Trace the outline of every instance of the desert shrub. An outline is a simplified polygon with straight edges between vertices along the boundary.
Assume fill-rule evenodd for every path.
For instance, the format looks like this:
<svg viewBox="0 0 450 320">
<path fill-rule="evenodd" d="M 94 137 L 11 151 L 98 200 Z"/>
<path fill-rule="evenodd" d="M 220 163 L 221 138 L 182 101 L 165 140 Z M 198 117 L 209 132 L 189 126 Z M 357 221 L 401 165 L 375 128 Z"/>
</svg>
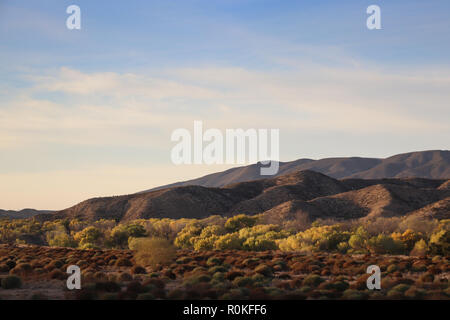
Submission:
<svg viewBox="0 0 450 320">
<path fill-rule="evenodd" d="M 244 242 L 242 246 L 244 250 L 256 251 L 275 250 L 278 248 L 278 247 L 274 240 L 270 240 L 254 237 L 248 237 Z"/>
<path fill-rule="evenodd" d="M 211 277 L 209 275 L 203 274 L 199 274 L 201 275 L 196 275 L 189 278 L 184 281 L 183 284 L 186 286 L 192 286 L 201 283 L 208 283 L 211 281 Z"/>
<path fill-rule="evenodd" d="M 250 277 L 238 277 L 234 279 L 232 283 L 236 286 L 239 287 L 244 287 L 251 286 L 253 283 L 254 282 L 252 278 Z"/>
<path fill-rule="evenodd" d="M 222 273 L 227 272 L 227 268 L 223 266 L 219 265 L 215 265 L 217 266 L 214 266 L 209 269 L 208 268 L 208 273 L 213 274 L 218 273 L 216 272 L 220 272 Z"/>
<path fill-rule="evenodd" d="M 65 228 L 62 225 L 57 228 L 53 230 L 46 233 L 46 240 L 49 245 L 49 246 L 66 247 L 75 247 L 77 246 L 77 242 L 67 233 Z"/>
<path fill-rule="evenodd" d="M 229 271 L 225 276 L 228 280 L 232 281 L 236 278 L 242 276 L 243 276 L 243 272 L 235 270 L 231 271 Z"/>
<path fill-rule="evenodd" d="M 233 250 L 233 249 L 237 250 L 242 249 L 243 241 L 244 240 L 239 237 L 239 234 L 235 232 L 236 233 L 230 233 L 222 236 L 217 239 L 214 244 L 215 249 L 220 250 Z"/>
<path fill-rule="evenodd" d="M 420 239 L 422 240 L 417 241 L 414 246 L 410 254 L 410 255 L 415 256 L 425 256 L 428 250 L 428 246 L 424 239 Z"/>
<path fill-rule="evenodd" d="M 246 214 L 241 214 L 230 218 L 226 221 L 225 226 L 226 229 L 231 232 L 235 232 L 243 228 L 250 227 L 254 226 L 256 224 L 257 218 L 245 215 Z"/>
<path fill-rule="evenodd" d="M 337 250 L 342 253 L 346 253 L 350 248 L 350 246 L 348 242 L 340 242 L 337 246 Z"/>
<path fill-rule="evenodd" d="M 152 238 L 154 237 L 159 238 L 163 238 L 168 240 L 173 241 L 179 231 L 187 224 L 189 219 L 180 219 L 176 220 L 164 218 L 162 219 L 157 219 L 151 218 L 153 219 L 145 220 L 141 219 L 134 222 L 143 225 L 146 231 L 147 236 Z"/>
<path fill-rule="evenodd" d="M 279 226 L 275 225 L 254 225 L 256 226 L 242 228 L 238 231 L 239 233 L 239 237 L 245 239 L 252 237 L 258 237 L 262 239 L 273 240 L 277 239 L 284 238 L 290 235 L 289 232 L 281 230 Z"/>
<path fill-rule="evenodd" d="M 278 241 L 279 248 L 284 251 L 295 251 L 312 252 L 320 250 L 336 250 L 339 243 L 347 241 L 350 237 L 350 233 L 347 231 L 342 231 L 339 225 L 330 225 L 318 226 L 313 223 L 313 227 L 302 232 L 300 232 L 293 236 Z"/>
<path fill-rule="evenodd" d="M 194 249 L 198 251 L 201 250 L 212 250 L 214 247 L 215 242 L 219 239 L 219 236 L 215 235 L 213 235 L 206 238 L 196 237 L 192 238 L 193 245 Z"/>
<path fill-rule="evenodd" d="M 99 248 L 101 245 L 101 240 L 103 236 L 103 233 L 99 229 L 92 226 L 89 226 L 84 229 L 83 230 L 76 233 L 75 232 L 74 239 L 79 242 L 79 247 L 83 249 L 92 249 Z"/>
<path fill-rule="evenodd" d="M 421 282 L 433 282 L 434 278 L 434 275 L 430 273 L 425 273 L 421 275 L 419 279 L 420 279 Z"/>
<path fill-rule="evenodd" d="M 89 222 L 87 221 L 82 220 L 78 219 L 73 219 L 69 222 L 68 226 L 70 230 L 74 232 L 78 232 L 89 226 Z"/>
<path fill-rule="evenodd" d="M 437 232 L 432 234 L 430 238 L 429 245 L 430 250 L 432 254 L 435 254 L 447 256 L 450 255 L 450 230 L 448 230 L 442 229 Z"/>
<path fill-rule="evenodd" d="M 218 271 L 218 272 L 213 273 L 212 281 L 213 280 L 215 280 L 219 282 L 223 282 L 225 279 L 225 273 L 223 272 Z"/>
<path fill-rule="evenodd" d="M 438 221 L 434 219 L 430 219 L 423 217 L 411 215 L 404 218 L 399 224 L 399 229 L 402 233 L 403 232 L 409 229 L 422 234 L 426 235 L 430 235 L 434 229 L 439 225 Z"/>
<path fill-rule="evenodd" d="M 316 287 L 317 286 L 324 281 L 324 279 L 317 275 L 313 275 L 315 274 L 307 276 L 304 280 L 303 283 L 304 286 Z"/>
<path fill-rule="evenodd" d="M 46 267 L 44 268 L 51 270 L 56 269 L 54 268 L 58 268 L 58 269 L 63 267 L 64 263 L 60 260 L 54 260 L 50 262 L 46 265 Z"/>
<path fill-rule="evenodd" d="M 135 224 L 132 223 L 128 224 L 121 224 L 113 228 L 111 231 L 109 240 L 112 247 L 121 248 L 125 248 L 129 243 L 130 238 L 140 238 L 146 236 L 146 231 L 145 227 L 140 224 Z"/>
<path fill-rule="evenodd" d="M 215 256 L 212 256 L 206 261 L 206 265 L 209 266 L 214 266 L 221 265 L 223 261 L 224 260 L 220 258 Z"/>
<path fill-rule="evenodd" d="M 260 264 L 261 260 L 260 259 L 255 257 L 256 258 L 247 258 L 242 261 L 242 266 L 250 268 L 253 268 Z"/>
<path fill-rule="evenodd" d="M 272 270 L 270 267 L 264 264 L 261 264 L 254 269 L 255 272 L 263 275 L 267 277 L 271 277 L 273 275 Z"/>
<path fill-rule="evenodd" d="M 129 259 L 125 258 L 120 258 L 116 260 L 115 266 L 122 266 L 129 267 L 133 265 L 131 261 Z"/>
<path fill-rule="evenodd" d="M 140 266 L 135 266 L 131 268 L 131 273 L 134 274 L 146 274 L 146 269 L 144 267 Z"/>
<path fill-rule="evenodd" d="M 414 232 L 414 231 L 410 229 L 406 229 L 403 233 L 397 232 L 392 233 L 391 236 L 395 241 L 398 241 L 402 243 L 404 248 L 407 252 L 410 252 L 413 248 L 416 242 L 420 240 L 423 237 L 421 233 Z"/>
<path fill-rule="evenodd" d="M 139 238 L 135 246 L 136 250 L 135 254 L 135 258 L 136 262 L 143 266 L 147 266 L 156 267 L 157 264 L 164 265 L 169 264 L 175 259 L 176 255 L 176 249 L 170 241 L 166 239 L 160 238 Z"/>
<path fill-rule="evenodd" d="M 399 241 L 394 240 L 392 237 L 383 234 L 379 234 L 378 236 L 370 238 L 367 243 L 368 248 L 372 252 L 380 254 L 386 253 L 393 254 L 399 254 L 403 252 L 404 248 L 403 244 Z"/>
<path fill-rule="evenodd" d="M 1 287 L 4 289 L 14 289 L 19 288 L 22 286 L 22 282 L 20 278 L 16 276 L 10 275 L 12 276 L 7 276 L 2 278 L 1 281 Z"/>
<path fill-rule="evenodd" d="M 193 243 L 191 239 L 197 236 L 199 236 L 202 231 L 202 229 L 200 225 L 196 223 L 186 225 L 178 234 L 174 242 L 175 245 L 180 248 L 191 248 L 193 247 Z"/>
<path fill-rule="evenodd" d="M 337 291 L 341 292 L 346 290 L 350 287 L 349 286 L 348 282 L 344 281 L 336 281 L 331 284 L 331 288 Z"/>
<path fill-rule="evenodd" d="M 361 226 L 362 226 L 369 236 L 375 236 L 381 233 L 385 233 L 390 234 L 398 230 L 400 222 L 401 222 L 401 218 L 397 217 L 377 217 L 379 218 L 369 220 L 365 222 L 363 222 Z"/>
<path fill-rule="evenodd" d="M 426 291 L 425 290 L 416 288 L 415 286 L 411 286 L 409 289 L 404 292 L 404 296 L 411 299 L 423 299 L 426 293 Z"/>
<path fill-rule="evenodd" d="M 410 286 L 406 284 L 399 284 L 390 289 L 387 295 L 388 297 L 393 298 L 401 298 L 406 291 L 410 288 Z"/>
<path fill-rule="evenodd" d="M 208 238 L 214 236 L 218 236 L 222 235 L 226 233 L 226 231 L 222 226 L 216 225 L 209 225 L 205 227 L 204 227 L 201 232 L 199 236 L 201 237 L 199 238 Z"/>
<path fill-rule="evenodd" d="M 351 235 L 348 241 L 350 247 L 355 250 L 358 251 L 365 251 L 367 247 L 367 243 L 369 236 L 368 232 L 361 226 L 356 230 L 356 232 L 355 233 Z"/>
<path fill-rule="evenodd" d="M 423 261 L 417 261 L 413 263 L 411 269 L 416 272 L 426 271 L 427 270 L 426 263 Z"/>
</svg>

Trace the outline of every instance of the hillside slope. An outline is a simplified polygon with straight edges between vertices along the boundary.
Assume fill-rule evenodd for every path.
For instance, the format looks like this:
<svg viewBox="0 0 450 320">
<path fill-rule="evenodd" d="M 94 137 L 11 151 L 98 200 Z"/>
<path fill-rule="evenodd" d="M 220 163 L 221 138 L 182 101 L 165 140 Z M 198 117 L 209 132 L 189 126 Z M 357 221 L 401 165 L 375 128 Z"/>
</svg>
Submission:
<svg viewBox="0 0 450 320">
<path fill-rule="evenodd" d="M 355 157 L 343 158 L 327 158 L 318 160 L 306 159 L 301 159 L 289 162 L 280 162 L 278 176 L 297 171 L 308 170 L 319 172 L 337 179 L 354 178 L 369 179 L 417 177 L 431 179 L 450 179 L 450 151 L 433 150 L 431 151 L 424 151 L 401 154 L 384 159 Z M 261 176 L 260 171 L 261 163 L 230 169 L 225 171 L 207 175 L 196 179 L 175 183 L 143 191 L 144 192 L 178 186 L 195 185 L 210 187 L 222 187 L 230 184 L 267 178 L 267 176 Z"/>
<path fill-rule="evenodd" d="M 300 213 L 312 220 L 319 218 L 349 219 L 380 216 L 404 215 L 421 209 L 425 210 L 434 203 L 441 208 L 442 202 L 450 196 L 447 180 L 435 180 L 419 178 L 410 179 L 348 179 L 338 180 L 314 171 L 296 171 L 278 177 L 238 183 L 221 188 L 213 188 L 198 186 L 182 186 L 136 194 L 114 197 L 90 199 L 53 215 L 52 218 L 77 218 L 93 220 L 102 219 L 114 219 L 118 221 L 127 221 L 143 218 L 203 218 L 212 215 L 232 216 L 241 213 L 249 214 L 282 215 L 291 219 Z M 441 212 L 438 216 L 446 216 Z"/>
</svg>

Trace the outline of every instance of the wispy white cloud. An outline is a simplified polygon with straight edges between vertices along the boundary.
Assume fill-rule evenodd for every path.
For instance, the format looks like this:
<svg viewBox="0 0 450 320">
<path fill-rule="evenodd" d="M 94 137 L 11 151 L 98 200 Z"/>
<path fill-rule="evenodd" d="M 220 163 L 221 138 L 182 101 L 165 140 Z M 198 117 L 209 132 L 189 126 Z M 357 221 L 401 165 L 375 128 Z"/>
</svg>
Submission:
<svg viewBox="0 0 450 320">
<path fill-rule="evenodd" d="M 261 71 L 232 67 L 228 68 L 208 67 L 161 71 L 159 77 L 130 73 L 122 74 L 111 72 L 86 73 L 65 67 L 45 75 L 28 75 L 26 79 L 32 83 L 31 88 L 20 91 L 20 96 L 8 98 L 0 109 L 1 147 L 12 143 L 9 137 L 14 136 L 16 146 L 26 142 L 46 141 L 92 145 L 151 144 L 163 147 L 168 144 L 164 137 L 177 127 L 190 125 L 194 119 L 204 119 L 208 125 L 221 128 L 238 127 L 275 127 L 284 129 L 343 131 L 356 133 L 399 132 L 409 130 L 419 133 L 425 131 L 448 133 L 448 126 L 443 115 L 448 115 L 450 73 L 445 70 L 431 72 L 422 70 L 392 71 L 352 68 L 343 69 L 300 65 L 290 71 Z M 37 98 L 40 94 L 63 93 L 63 99 Z M 153 128 L 155 133 L 141 136 L 135 133 L 137 128 Z"/>
</svg>

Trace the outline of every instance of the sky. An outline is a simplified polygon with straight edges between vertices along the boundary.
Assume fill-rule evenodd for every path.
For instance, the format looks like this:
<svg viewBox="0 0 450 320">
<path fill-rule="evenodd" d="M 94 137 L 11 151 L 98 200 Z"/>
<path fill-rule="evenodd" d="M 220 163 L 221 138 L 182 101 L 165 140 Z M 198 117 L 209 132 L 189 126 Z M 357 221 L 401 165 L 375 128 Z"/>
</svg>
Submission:
<svg viewBox="0 0 450 320">
<path fill-rule="evenodd" d="M 384 157 L 406 152 L 449 148 L 450 134 L 450 2 L 446 0 L 424 1 L 417 0 L 401 1 L 361 0 L 323 1 L 215 0 L 151 1 L 56 0 L 48 1 L 0 0 L 0 208 L 16 210 L 26 208 L 59 210 L 92 197 L 126 194 L 223 170 L 233 165 L 174 165 L 171 161 L 171 134 L 177 127 L 192 130 L 194 120 L 202 120 L 205 128 L 274 128 L 280 130 L 280 160 L 349 156 Z M 73 3 L 81 8 L 81 30 L 68 30 L 66 8 Z M 381 30 L 368 30 L 366 8 L 374 3 L 381 8 Z"/>
</svg>

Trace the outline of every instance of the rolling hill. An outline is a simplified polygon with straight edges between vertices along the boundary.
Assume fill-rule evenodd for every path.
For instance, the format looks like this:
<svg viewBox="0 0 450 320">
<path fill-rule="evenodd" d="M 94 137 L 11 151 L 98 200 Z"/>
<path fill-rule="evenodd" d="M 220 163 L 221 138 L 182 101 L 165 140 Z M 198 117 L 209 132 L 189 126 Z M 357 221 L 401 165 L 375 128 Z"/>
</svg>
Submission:
<svg viewBox="0 0 450 320">
<path fill-rule="evenodd" d="M 289 162 L 280 162 L 278 176 L 296 171 L 307 170 L 316 171 L 337 179 L 353 178 L 368 179 L 396 178 L 415 177 L 434 179 L 450 179 L 450 151 L 442 150 L 433 150 L 431 151 L 424 151 L 401 154 L 384 159 L 355 157 L 341 158 L 327 158 L 318 160 L 306 159 L 301 159 Z M 261 176 L 260 171 L 261 163 L 229 169 L 225 171 L 207 175 L 196 179 L 175 183 L 143 191 L 144 192 L 177 186 L 196 185 L 210 187 L 222 187 L 230 184 L 267 178 L 267 176 Z"/>
</svg>

